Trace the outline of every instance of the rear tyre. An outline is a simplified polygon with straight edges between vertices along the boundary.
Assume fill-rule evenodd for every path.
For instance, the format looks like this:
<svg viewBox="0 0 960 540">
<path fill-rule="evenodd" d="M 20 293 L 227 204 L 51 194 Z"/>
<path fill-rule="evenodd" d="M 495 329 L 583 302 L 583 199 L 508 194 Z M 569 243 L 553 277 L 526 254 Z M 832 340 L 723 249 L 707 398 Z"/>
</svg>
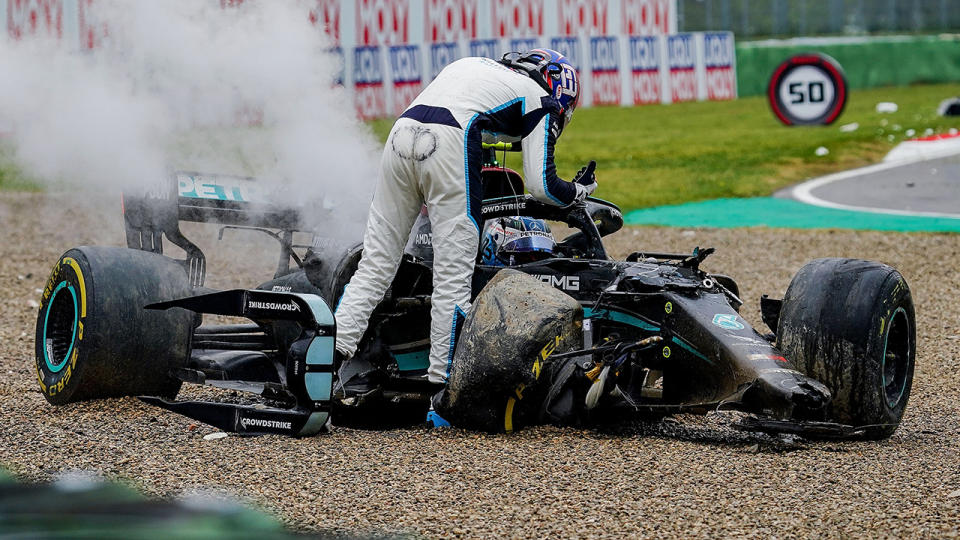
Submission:
<svg viewBox="0 0 960 540">
<path fill-rule="evenodd" d="M 55 265 L 43 293 L 37 319 L 35 353 L 38 380 L 45 399 L 57 405 L 81 400 L 142 394 L 175 397 L 182 382 L 169 376 L 171 369 L 184 366 L 188 358 L 194 318 L 192 312 L 179 308 L 162 311 L 146 310 L 142 306 L 155 302 L 190 296 L 191 290 L 186 273 L 179 263 L 162 255 L 124 248 L 98 247 L 79 247 L 67 251 Z"/>
<path fill-rule="evenodd" d="M 916 342 L 915 316 L 911 293 L 902 275 L 888 265 L 862 260 L 830 258 L 814 260 L 803 267 L 791 281 L 784 299 L 779 319 L 778 344 L 785 356 L 803 373 L 827 385 L 834 397 L 828 411 L 829 421 L 865 427 L 865 438 L 878 439 L 889 437 L 899 425 L 909 397 L 914 373 Z"/>
</svg>

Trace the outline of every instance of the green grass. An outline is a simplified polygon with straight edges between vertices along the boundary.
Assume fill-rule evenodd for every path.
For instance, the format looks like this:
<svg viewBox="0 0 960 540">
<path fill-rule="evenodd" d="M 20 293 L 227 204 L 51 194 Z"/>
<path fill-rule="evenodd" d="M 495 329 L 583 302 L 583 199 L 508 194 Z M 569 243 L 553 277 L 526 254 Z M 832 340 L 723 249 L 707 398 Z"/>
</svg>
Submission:
<svg viewBox="0 0 960 540">
<path fill-rule="evenodd" d="M 36 191 L 40 189 L 39 184 L 28 178 L 13 162 L 10 149 L 0 138 L 0 191 Z"/>
<path fill-rule="evenodd" d="M 960 128 L 960 119 L 937 117 L 935 109 L 942 99 L 960 94 L 960 83 L 854 90 L 845 111 L 834 125 L 825 127 L 785 127 L 775 119 L 765 98 L 752 97 L 726 102 L 700 102 L 627 108 L 599 107 L 578 111 L 557 146 L 557 170 L 566 179 L 590 159 L 597 160 L 599 187 L 595 195 L 614 201 L 626 210 L 718 198 L 762 196 L 811 177 L 878 162 L 895 144 L 907 138 L 906 130 L 913 129 L 919 137 L 928 129 L 940 134 L 953 127 Z M 37 189 L 37 185 L 10 164 L 9 154 L 0 149 L 0 190 Z M 892 101 L 900 105 L 897 114 L 879 114 L 874 111 L 878 101 Z M 384 141 L 394 120 L 372 121 L 373 131 Z M 236 152 L 224 150 L 221 161 L 241 161 L 246 149 L 240 144 Z M 520 155 L 512 154 L 507 156 L 507 165 L 520 170 Z M 854 122 L 861 124 L 858 130 L 844 134 L 838 127 Z M 831 153 L 818 158 L 814 151 L 824 145 Z"/>
<path fill-rule="evenodd" d="M 751 97 L 725 102 L 700 102 L 638 107 L 601 107 L 579 110 L 561 138 L 556 151 L 558 171 L 566 179 L 590 159 L 596 159 L 599 187 L 595 195 L 617 203 L 625 210 L 725 197 L 763 196 L 808 178 L 878 162 L 894 145 L 908 137 L 904 133 L 912 128 L 919 137 L 929 128 L 940 134 L 952 127 L 960 128 L 960 119 L 937 117 L 936 108 L 942 99 L 960 94 L 960 84 L 853 90 L 844 113 L 832 127 L 785 127 L 775 119 L 765 98 Z M 874 105 L 882 100 L 898 103 L 898 113 L 876 114 Z M 373 130 L 384 140 L 393 121 L 372 122 Z M 840 131 L 839 126 L 859 122 L 860 128 L 848 134 Z M 508 166 L 520 169 L 520 156 L 508 156 Z M 818 158 L 814 151 L 824 145 L 831 153 Z"/>
</svg>

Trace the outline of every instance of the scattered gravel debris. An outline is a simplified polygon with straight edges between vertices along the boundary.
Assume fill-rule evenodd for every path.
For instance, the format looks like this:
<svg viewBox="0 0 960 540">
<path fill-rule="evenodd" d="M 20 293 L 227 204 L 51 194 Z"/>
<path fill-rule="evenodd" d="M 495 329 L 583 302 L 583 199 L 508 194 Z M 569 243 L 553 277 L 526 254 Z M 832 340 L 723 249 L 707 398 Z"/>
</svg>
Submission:
<svg viewBox="0 0 960 540">
<path fill-rule="evenodd" d="M 86 244 L 121 245 L 124 239 L 118 198 L 97 204 L 77 201 L 77 195 L 0 193 L 0 228 L 6 236 L 0 247 L 0 370 L 0 464 L 23 479 L 44 481 L 76 469 L 128 482 L 151 495 L 170 497 L 212 488 L 269 511 L 296 530 L 365 534 L 406 533 L 433 538 L 714 537 L 958 537 L 960 533 L 960 339 L 960 270 L 960 235 L 823 230 L 695 229 L 695 238 L 679 228 L 628 228 L 610 238 L 609 251 L 618 258 L 640 248 L 689 253 L 695 245 L 719 250 L 704 263 L 705 270 L 732 275 L 741 286 L 744 319 L 761 329 L 759 298 L 763 292 L 780 297 L 803 262 L 822 256 L 863 257 L 892 264 L 908 278 L 917 308 L 918 362 L 910 403 L 901 428 L 887 441 L 867 442 L 791 440 L 733 430 L 726 415 L 681 415 L 659 423 L 635 422 L 585 430 L 541 427 L 507 435 L 416 428 L 377 432 L 336 428 L 331 434 L 309 438 L 227 437 L 212 444 L 204 439 L 210 428 L 128 397 L 52 407 L 39 394 L 33 364 L 35 309 L 25 309 L 23 287 L 43 288 L 52 263 L 69 247 Z M 232 235 L 218 243 L 214 227 L 186 230 L 208 254 L 211 287 L 251 286 L 271 275 L 277 247 L 261 235 Z M 184 399 L 207 390 L 184 387 Z"/>
</svg>

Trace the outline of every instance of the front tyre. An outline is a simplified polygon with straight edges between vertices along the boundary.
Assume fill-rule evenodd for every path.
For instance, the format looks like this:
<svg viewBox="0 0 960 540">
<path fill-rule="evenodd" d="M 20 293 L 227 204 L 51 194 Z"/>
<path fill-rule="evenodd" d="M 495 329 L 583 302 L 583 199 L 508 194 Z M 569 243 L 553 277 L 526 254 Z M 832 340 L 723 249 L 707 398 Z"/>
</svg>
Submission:
<svg viewBox="0 0 960 540">
<path fill-rule="evenodd" d="M 186 364 L 193 325 L 193 313 L 178 308 L 162 311 L 143 310 L 145 304 L 188 296 L 192 292 L 185 271 L 179 263 L 162 255 L 124 248 L 80 247 L 67 251 L 55 265 L 43 293 L 37 317 L 35 355 L 38 382 L 48 402 L 58 405 L 86 399 L 146 394 L 173 397 L 179 390 L 181 382 L 170 377 L 170 370 Z"/>
<path fill-rule="evenodd" d="M 866 438 L 879 439 L 889 437 L 900 424 L 910 393 L 915 365 L 916 333 L 914 307 L 910 290 L 902 275 L 888 265 L 862 260 L 830 258 L 811 261 L 798 272 L 791 282 L 783 301 L 778 328 L 778 344 L 786 357 L 803 373 L 827 385 L 834 397 L 828 411 L 829 420 L 864 427 Z"/>
</svg>

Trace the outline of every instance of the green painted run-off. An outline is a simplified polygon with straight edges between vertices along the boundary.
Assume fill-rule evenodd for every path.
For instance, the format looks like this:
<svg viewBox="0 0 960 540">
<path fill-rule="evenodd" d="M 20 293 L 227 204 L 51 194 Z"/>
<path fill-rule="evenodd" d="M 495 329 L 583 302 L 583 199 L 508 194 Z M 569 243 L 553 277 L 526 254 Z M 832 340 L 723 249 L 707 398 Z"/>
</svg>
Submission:
<svg viewBox="0 0 960 540">
<path fill-rule="evenodd" d="M 629 211 L 625 216 L 625 223 L 632 225 L 657 225 L 681 227 L 732 228 L 763 226 L 777 228 L 795 228 L 799 229 L 830 228 L 916 232 L 960 232 L 960 218 L 930 217 L 921 217 L 851 211 L 819 207 L 792 200 L 769 197 L 738 199 L 721 199 Z"/>
</svg>

